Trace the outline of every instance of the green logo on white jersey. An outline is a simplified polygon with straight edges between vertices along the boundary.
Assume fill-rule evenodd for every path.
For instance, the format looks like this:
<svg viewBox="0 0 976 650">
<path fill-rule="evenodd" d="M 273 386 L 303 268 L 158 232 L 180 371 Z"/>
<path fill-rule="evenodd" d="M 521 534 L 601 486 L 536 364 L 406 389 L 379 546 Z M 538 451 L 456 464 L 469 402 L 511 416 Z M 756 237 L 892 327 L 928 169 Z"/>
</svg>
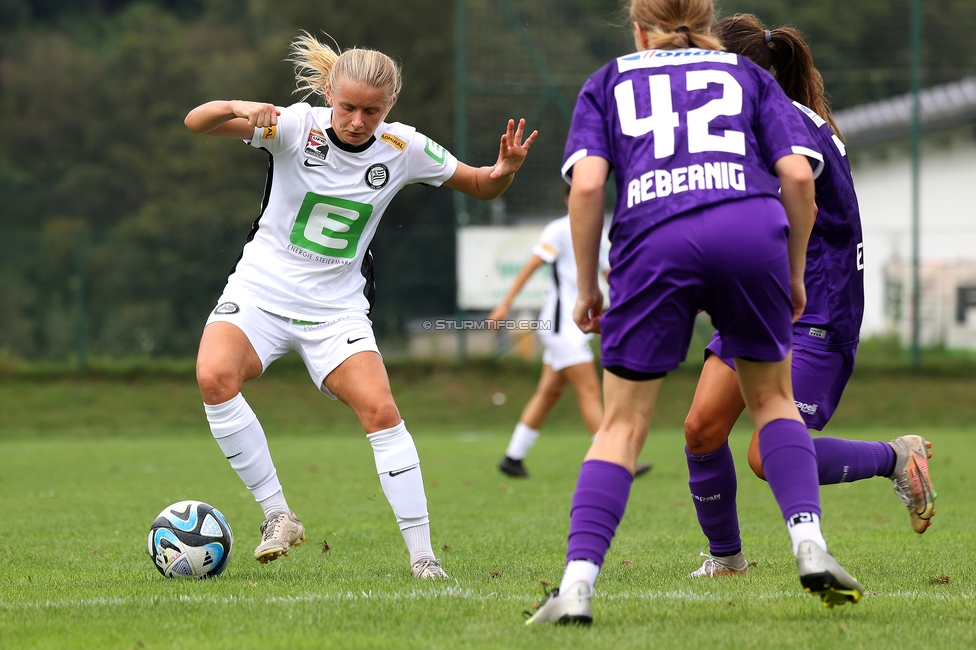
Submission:
<svg viewBox="0 0 976 650">
<path fill-rule="evenodd" d="M 428 137 L 426 139 L 425 151 L 432 159 L 441 164 L 444 164 L 446 159 L 446 149 Z"/>
<path fill-rule="evenodd" d="M 350 259 L 356 256 L 360 239 L 373 209 L 372 205 L 331 197 L 319 195 L 309 192 L 305 197 L 290 237 L 291 243 L 300 248 L 327 256 Z"/>
</svg>

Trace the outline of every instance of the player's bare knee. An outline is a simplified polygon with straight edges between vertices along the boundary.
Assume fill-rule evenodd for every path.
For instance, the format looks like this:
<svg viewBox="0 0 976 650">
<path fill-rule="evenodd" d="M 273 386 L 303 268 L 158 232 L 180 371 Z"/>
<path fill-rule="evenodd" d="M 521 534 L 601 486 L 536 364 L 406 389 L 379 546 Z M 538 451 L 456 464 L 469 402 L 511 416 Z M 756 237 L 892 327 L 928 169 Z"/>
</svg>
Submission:
<svg viewBox="0 0 976 650">
<path fill-rule="evenodd" d="M 395 427 L 400 423 L 402 419 L 396 406 L 392 399 L 388 400 L 375 401 L 361 407 L 357 410 L 357 414 L 366 432 L 370 432 L 381 431 Z"/>
<path fill-rule="evenodd" d="M 541 389 L 538 392 L 539 399 L 548 405 L 551 406 L 558 402 L 563 392 L 564 387 L 560 385 L 552 386 Z"/>
<path fill-rule="evenodd" d="M 600 402 L 600 393 L 599 386 L 586 384 L 587 385 L 577 386 L 575 388 L 580 401 L 583 402 L 593 401 Z"/>
<path fill-rule="evenodd" d="M 213 364 L 198 363 L 196 371 L 199 388 L 205 403 L 210 404 L 220 404 L 229 400 L 240 392 L 242 384 L 239 373 Z"/>
<path fill-rule="evenodd" d="M 684 424 L 684 432 L 687 446 L 690 452 L 694 454 L 701 454 L 710 453 L 713 449 L 715 441 L 714 431 L 710 429 L 704 421 L 694 413 L 690 413 L 687 417 Z"/>
</svg>

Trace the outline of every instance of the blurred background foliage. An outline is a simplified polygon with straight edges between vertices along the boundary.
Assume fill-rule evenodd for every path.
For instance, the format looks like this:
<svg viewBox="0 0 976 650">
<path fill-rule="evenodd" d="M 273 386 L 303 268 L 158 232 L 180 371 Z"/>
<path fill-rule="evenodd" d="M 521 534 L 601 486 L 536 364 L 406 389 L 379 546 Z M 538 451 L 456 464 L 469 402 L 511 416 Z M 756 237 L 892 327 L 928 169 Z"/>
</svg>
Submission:
<svg viewBox="0 0 976 650">
<path fill-rule="evenodd" d="M 341 47 L 366 46 L 382 50 L 403 63 L 404 89 L 390 119 L 409 123 L 451 149 L 454 141 L 455 4 L 446 0 L 290 0 L 286 2 L 213 0 L 0 0 L 0 113 L 5 116 L 0 155 L 0 355 L 35 360 L 69 358 L 76 350 L 80 335 L 74 314 L 84 312 L 83 337 L 90 353 L 106 356 L 142 355 L 179 357 L 193 355 L 204 323 L 258 213 L 267 165 L 265 156 L 232 141 L 190 135 L 181 122 L 191 108 L 210 99 L 251 99 L 287 104 L 297 100 L 286 46 L 301 30 L 334 36 Z M 534 105 L 518 98 L 520 85 L 538 82 L 538 68 L 530 66 L 511 26 L 491 27 L 509 8 L 548 67 L 569 107 L 587 75 L 608 59 L 633 49 L 625 16 L 615 0 L 468 0 L 467 77 L 471 84 L 507 84 L 508 92 L 469 95 L 469 141 L 466 163 L 492 164 L 504 123 L 479 119 L 479 107 L 501 102 L 516 112 Z M 722 0 L 718 15 L 751 10 L 771 25 L 794 24 L 808 36 L 836 109 L 903 93 L 909 88 L 909 0 Z M 454 312 L 455 282 L 454 206 L 448 190 L 412 187 L 403 191 L 388 211 L 374 241 L 379 299 L 373 317 L 379 337 L 397 337 L 409 318 Z M 925 3 L 924 85 L 942 83 L 976 73 L 976 2 L 930 0 Z M 554 97 L 538 117 L 543 136 L 531 162 L 540 172 L 517 181 L 508 198 L 508 215 L 545 214 L 559 209 L 558 163 L 567 124 Z"/>
</svg>

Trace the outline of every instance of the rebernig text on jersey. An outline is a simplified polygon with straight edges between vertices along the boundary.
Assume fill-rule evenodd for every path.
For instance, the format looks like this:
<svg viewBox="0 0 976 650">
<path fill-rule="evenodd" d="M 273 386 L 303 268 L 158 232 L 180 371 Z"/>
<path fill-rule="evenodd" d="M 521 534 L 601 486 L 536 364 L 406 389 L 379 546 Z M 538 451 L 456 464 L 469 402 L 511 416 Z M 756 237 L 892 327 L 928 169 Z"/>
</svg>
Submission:
<svg viewBox="0 0 976 650">
<path fill-rule="evenodd" d="M 645 201 L 664 197 L 686 191 L 693 191 L 718 189 L 742 191 L 747 190 L 743 166 L 737 163 L 718 162 L 716 163 L 695 164 L 684 167 L 677 167 L 670 170 L 664 169 L 652 170 L 628 182 L 627 207 L 631 208 Z"/>
</svg>

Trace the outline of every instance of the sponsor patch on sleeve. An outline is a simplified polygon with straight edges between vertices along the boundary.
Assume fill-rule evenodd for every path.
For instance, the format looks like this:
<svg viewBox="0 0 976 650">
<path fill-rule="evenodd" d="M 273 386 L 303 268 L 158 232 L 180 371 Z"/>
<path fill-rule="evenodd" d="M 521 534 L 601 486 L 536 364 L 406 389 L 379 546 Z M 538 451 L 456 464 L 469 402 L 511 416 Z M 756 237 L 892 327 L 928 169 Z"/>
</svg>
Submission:
<svg viewBox="0 0 976 650">
<path fill-rule="evenodd" d="M 262 139 L 267 140 L 272 140 L 276 138 L 277 133 L 277 129 L 275 125 L 271 125 L 263 128 Z"/>
<path fill-rule="evenodd" d="M 446 160 L 446 150 L 439 144 L 427 137 L 426 140 L 425 151 L 432 159 L 441 164 L 444 164 Z"/>
<path fill-rule="evenodd" d="M 396 137 L 389 133 L 384 133 L 380 138 L 380 140 L 392 145 L 400 151 L 403 151 L 406 147 L 406 142 Z"/>
</svg>

